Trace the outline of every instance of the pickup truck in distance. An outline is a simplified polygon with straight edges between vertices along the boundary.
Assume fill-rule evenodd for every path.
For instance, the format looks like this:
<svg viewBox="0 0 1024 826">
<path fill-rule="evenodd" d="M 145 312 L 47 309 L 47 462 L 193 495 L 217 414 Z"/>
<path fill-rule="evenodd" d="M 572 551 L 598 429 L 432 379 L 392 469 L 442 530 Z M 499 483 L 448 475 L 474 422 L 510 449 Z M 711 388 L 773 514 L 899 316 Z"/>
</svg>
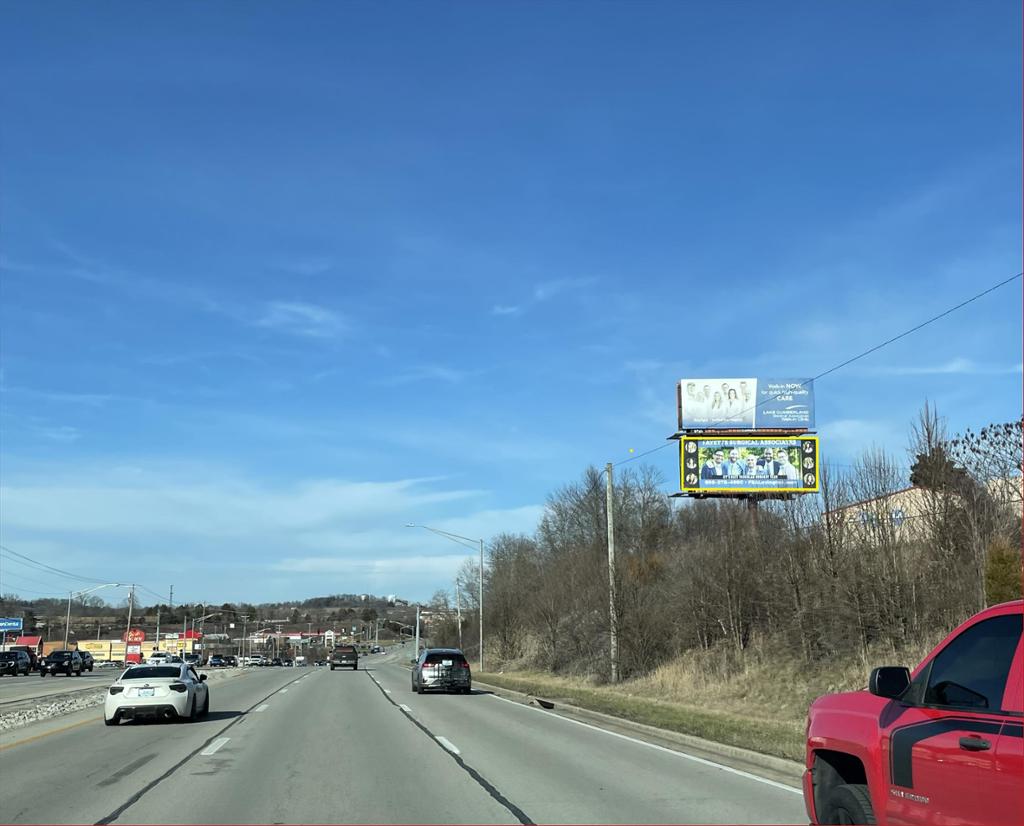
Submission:
<svg viewBox="0 0 1024 826">
<path fill-rule="evenodd" d="M 330 658 L 330 669 L 334 670 L 341 667 L 350 667 L 356 671 L 358 667 L 358 653 L 355 647 L 351 645 L 343 645 L 335 648 L 332 652 Z"/>
<path fill-rule="evenodd" d="M 808 717 L 804 801 L 813 824 L 1009 824 L 1024 821 L 1024 647 L 1021 642 L 1024 623 L 1024 599 L 990 607 L 961 624 L 911 672 L 902 666 L 873 669 L 867 690 L 827 695 L 812 702 Z"/>
</svg>

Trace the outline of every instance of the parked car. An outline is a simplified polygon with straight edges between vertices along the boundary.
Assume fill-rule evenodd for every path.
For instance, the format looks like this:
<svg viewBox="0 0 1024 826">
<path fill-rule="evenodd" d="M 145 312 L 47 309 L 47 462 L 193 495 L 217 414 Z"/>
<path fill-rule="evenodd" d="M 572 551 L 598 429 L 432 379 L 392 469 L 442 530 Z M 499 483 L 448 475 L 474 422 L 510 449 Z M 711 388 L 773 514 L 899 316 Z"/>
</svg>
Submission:
<svg viewBox="0 0 1024 826">
<path fill-rule="evenodd" d="M 150 654 L 146 661 L 146 664 L 151 665 L 159 665 L 168 663 L 171 659 L 172 655 L 168 652 L 159 651 L 155 651 Z"/>
<path fill-rule="evenodd" d="M 199 675 L 194 666 L 182 663 L 161 665 L 139 665 L 128 668 L 109 688 L 104 703 L 104 723 L 109 726 L 115 726 L 122 720 L 131 720 L 137 718 L 172 718 L 191 722 L 209 713 L 210 697 L 205 674 Z"/>
<path fill-rule="evenodd" d="M 8 675 L 15 676 L 21 674 L 28 676 L 31 670 L 31 661 L 27 653 L 20 651 L 5 651 L 0 653 L 0 676 Z"/>
<path fill-rule="evenodd" d="M 458 649 L 437 648 L 423 650 L 412 668 L 412 691 L 421 694 L 428 690 L 439 690 L 466 694 L 470 693 L 472 684 L 470 666 L 462 651 Z"/>
<path fill-rule="evenodd" d="M 83 672 L 87 670 L 92 673 L 95 663 L 95 661 L 92 654 L 87 651 L 79 650 L 78 652 L 82 662 L 82 668 Z"/>
<path fill-rule="evenodd" d="M 208 662 L 208 667 L 213 668 L 219 668 L 227 666 L 225 660 L 221 655 L 215 655 L 211 656 Z"/>
<path fill-rule="evenodd" d="M 184 655 L 184 663 L 198 667 L 202 664 L 202 657 L 198 654 L 193 653 L 189 653 Z"/>
<path fill-rule="evenodd" d="M 353 670 L 358 670 L 358 653 L 356 647 L 352 645 L 342 645 L 334 648 L 331 654 L 329 662 L 331 671 L 343 667 L 349 667 Z"/>
<path fill-rule="evenodd" d="M 271 661 L 270 665 L 279 667 L 283 665 L 282 659 L 278 657 L 274 657 Z"/>
<path fill-rule="evenodd" d="M 41 678 L 49 674 L 56 676 L 59 672 L 69 677 L 73 675 L 80 677 L 83 669 L 81 657 L 77 651 L 71 650 L 58 650 L 50 653 L 41 661 L 39 669 Z"/>
<path fill-rule="evenodd" d="M 225 655 L 223 657 L 224 665 L 227 667 L 238 667 L 238 658 L 234 655 Z"/>
<path fill-rule="evenodd" d="M 911 672 L 906 667 L 883 667 L 872 670 L 866 690 L 822 696 L 810 706 L 807 725 L 806 769 L 803 784 L 805 805 L 811 823 L 1011 824 L 1021 821 L 1022 768 L 1024 764 L 1024 648 L 1021 643 L 1024 626 L 1024 599 L 987 608 L 958 627 Z"/>
</svg>

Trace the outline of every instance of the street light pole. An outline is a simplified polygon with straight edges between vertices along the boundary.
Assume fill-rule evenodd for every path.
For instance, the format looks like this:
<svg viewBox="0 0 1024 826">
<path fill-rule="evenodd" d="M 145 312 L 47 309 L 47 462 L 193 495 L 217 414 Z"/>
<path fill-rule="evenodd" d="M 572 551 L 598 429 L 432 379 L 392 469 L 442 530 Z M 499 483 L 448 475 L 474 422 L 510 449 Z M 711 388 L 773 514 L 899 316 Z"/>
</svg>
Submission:
<svg viewBox="0 0 1024 826">
<path fill-rule="evenodd" d="M 479 624 L 479 671 L 484 672 L 484 646 L 483 597 L 484 546 L 484 539 L 474 539 L 423 525 L 408 523 L 406 527 L 422 528 L 460 544 L 473 543 L 469 546 L 474 548 L 479 545 L 478 596 Z"/>
<path fill-rule="evenodd" d="M 483 582 L 484 560 L 484 540 L 480 538 L 479 543 L 480 552 L 479 567 L 478 590 L 479 618 L 479 658 L 480 662 L 479 669 L 481 673 L 484 672 L 484 635 L 483 612 Z"/>
</svg>

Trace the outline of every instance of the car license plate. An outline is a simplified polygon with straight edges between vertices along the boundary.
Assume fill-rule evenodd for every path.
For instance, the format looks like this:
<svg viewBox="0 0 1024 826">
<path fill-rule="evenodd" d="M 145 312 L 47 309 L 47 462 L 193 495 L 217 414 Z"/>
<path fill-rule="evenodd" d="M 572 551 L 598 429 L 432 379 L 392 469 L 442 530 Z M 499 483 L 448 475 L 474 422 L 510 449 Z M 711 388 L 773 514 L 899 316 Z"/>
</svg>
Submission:
<svg viewBox="0 0 1024 826">
<path fill-rule="evenodd" d="M 139 690 L 139 697 L 153 697 L 155 693 L 155 689 L 151 688 L 143 688 Z"/>
<path fill-rule="evenodd" d="M 450 667 L 453 665 L 453 661 L 449 659 L 450 660 L 444 660 L 442 661 L 442 665 L 446 667 Z"/>
</svg>

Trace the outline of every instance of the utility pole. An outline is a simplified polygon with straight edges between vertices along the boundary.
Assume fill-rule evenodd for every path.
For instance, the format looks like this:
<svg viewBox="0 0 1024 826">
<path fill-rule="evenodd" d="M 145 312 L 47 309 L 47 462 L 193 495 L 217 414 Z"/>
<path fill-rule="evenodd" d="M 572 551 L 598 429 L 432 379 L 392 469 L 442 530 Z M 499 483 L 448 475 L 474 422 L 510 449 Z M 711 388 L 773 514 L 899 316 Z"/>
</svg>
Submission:
<svg viewBox="0 0 1024 826">
<path fill-rule="evenodd" d="M 173 595 L 174 587 L 172 584 L 169 589 L 169 609 L 173 610 L 174 605 L 173 600 Z"/>
<path fill-rule="evenodd" d="M 484 632 L 483 609 L 483 587 L 484 565 L 484 540 L 480 538 L 479 543 L 480 551 L 478 589 L 479 619 L 479 672 L 484 673 Z"/>
<path fill-rule="evenodd" d="M 69 631 L 71 607 L 73 592 L 69 591 L 68 604 L 63 648 L 66 650 L 69 643 Z"/>
<path fill-rule="evenodd" d="M 416 614 L 416 618 L 414 659 L 418 659 L 419 651 L 420 627 L 420 607 L 417 605 Z"/>
<path fill-rule="evenodd" d="M 160 626 L 161 612 L 161 608 L 158 604 L 157 609 L 157 613 L 155 638 L 155 649 L 158 649 L 160 644 Z"/>
<path fill-rule="evenodd" d="M 131 632 L 131 612 L 135 605 L 135 584 L 132 583 L 131 589 L 128 593 L 128 631 Z M 125 645 L 129 645 L 126 642 Z"/>
<path fill-rule="evenodd" d="M 613 469 L 612 463 L 606 463 L 607 485 L 607 529 L 609 584 L 611 682 L 618 682 L 618 655 L 617 632 L 616 593 L 616 580 L 613 506 L 614 502 Z"/>
<path fill-rule="evenodd" d="M 458 631 L 459 647 L 461 650 L 463 647 L 463 636 L 461 620 L 461 592 L 458 577 L 455 581 Z"/>
</svg>

